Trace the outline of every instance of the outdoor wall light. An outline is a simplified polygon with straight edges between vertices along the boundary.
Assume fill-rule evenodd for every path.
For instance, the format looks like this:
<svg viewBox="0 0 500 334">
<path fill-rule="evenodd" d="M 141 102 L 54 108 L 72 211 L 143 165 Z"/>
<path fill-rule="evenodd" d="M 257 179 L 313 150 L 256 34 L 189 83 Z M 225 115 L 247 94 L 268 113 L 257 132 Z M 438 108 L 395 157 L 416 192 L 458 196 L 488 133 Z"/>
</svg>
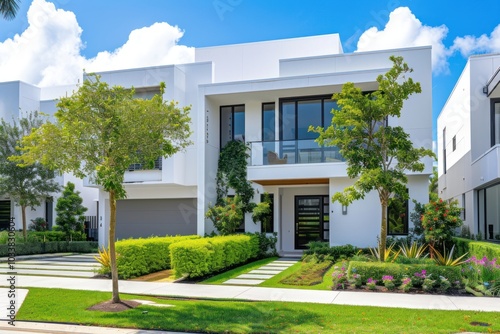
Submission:
<svg viewBox="0 0 500 334">
<path fill-rule="evenodd" d="M 347 206 L 346 205 L 342 205 L 342 215 L 347 215 Z"/>
</svg>

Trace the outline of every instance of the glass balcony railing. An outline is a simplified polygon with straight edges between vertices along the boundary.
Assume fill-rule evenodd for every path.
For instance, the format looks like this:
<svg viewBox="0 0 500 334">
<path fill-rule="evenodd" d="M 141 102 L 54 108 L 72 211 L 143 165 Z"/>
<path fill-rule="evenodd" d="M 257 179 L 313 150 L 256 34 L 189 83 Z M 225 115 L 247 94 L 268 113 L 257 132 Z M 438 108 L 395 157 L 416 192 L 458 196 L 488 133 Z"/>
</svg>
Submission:
<svg viewBox="0 0 500 334">
<path fill-rule="evenodd" d="M 344 162 L 346 160 L 340 155 L 338 147 L 332 146 L 321 146 L 312 139 L 305 140 L 293 140 L 277 141 L 255 142 L 250 142 L 251 156 L 250 166 L 274 165 L 281 164 L 293 164 L 326 163 Z"/>
</svg>

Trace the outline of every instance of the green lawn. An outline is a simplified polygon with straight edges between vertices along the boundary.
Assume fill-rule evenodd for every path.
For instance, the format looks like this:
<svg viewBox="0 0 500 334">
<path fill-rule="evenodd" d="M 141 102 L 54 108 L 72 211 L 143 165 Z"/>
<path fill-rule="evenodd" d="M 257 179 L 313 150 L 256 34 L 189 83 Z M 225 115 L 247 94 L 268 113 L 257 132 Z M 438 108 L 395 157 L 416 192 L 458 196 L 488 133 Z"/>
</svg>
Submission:
<svg viewBox="0 0 500 334">
<path fill-rule="evenodd" d="M 299 261 L 299 262 L 288 268 L 279 274 L 263 282 L 259 286 L 265 287 L 286 288 L 302 289 L 319 290 L 331 290 L 332 284 L 332 273 L 334 270 L 334 265 L 327 271 L 323 277 L 323 282 L 319 284 L 313 285 L 291 285 L 280 283 L 283 279 L 297 272 L 302 267 L 303 263 Z"/>
<path fill-rule="evenodd" d="M 234 278 L 242 274 L 248 273 L 248 272 L 261 267 L 265 265 L 278 259 L 278 257 L 271 257 L 252 262 L 244 265 L 211 277 L 199 283 L 204 284 L 221 284 L 226 281 L 230 279 Z"/>
<path fill-rule="evenodd" d="M 224 332 L 239 333 L 453 333 L 465 331 L 480 332 L 500 332 L 500 317 L 499 313 L 485 312 L 418 310 L 314 304 L 306 303 L 257 302 L 201 300 L 172 300 L 141 296 L 121 295 L 122 299 L 145 299 L 176 306 L 168 308 L 144 306 L 118 313 L 108 313 L 97 311 L 88 311 L 87 308 L 102 301 L 110 299 L 112 293 L 50 289 L 31 288 L 17 316 L 17 320 L 32 320 L 118 327 L 216 333 Z M 473 321 L 490 323 L 491 327 L 470 326 Z"/>
</svg>

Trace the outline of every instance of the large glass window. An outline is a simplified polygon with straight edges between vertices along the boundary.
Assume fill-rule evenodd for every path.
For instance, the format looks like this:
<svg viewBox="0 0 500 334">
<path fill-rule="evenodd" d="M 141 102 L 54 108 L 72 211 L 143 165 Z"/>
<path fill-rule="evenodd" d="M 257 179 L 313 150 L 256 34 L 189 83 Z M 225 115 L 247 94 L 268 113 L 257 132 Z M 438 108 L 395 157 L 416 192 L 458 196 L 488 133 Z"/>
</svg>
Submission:
<svg viewBox="0 0 500 334">
<path fill-rule="evenodd" d="M 270 219 L 261 223 L 261 232 L 266 233 L 270 233 L 274 232 L 274 194 L 270 193 L 271 194 L 268 194 L 270 201 L 270 207 L 271 211 L 270 215 Z M 261 194 L 261 202 L 265 200 L 265 194 Z"/>
<path fill-rule="evenodd" d="M 390 201 L 388 206 L 387 215 L 387 235 L 404 235 L 408 234 L 408 199 L 404 199 L 398 196 L 394 196 Z"/>
<path fill-rule="evenodd" d="M 229 141 L 236 140 L 245 141 L 245 105 L 236 105 L 234 106 L 222 106 L 220 109 L 220 132 L 221 148 L 225 146 Z"/>
<path fill-rule="evenodd" d="M 485 189 L 483 194 L 477 197 L 483 201 L 483 203 L 479 203 L 480 210 L 479 221 L 479 230 L 483 237 L 487 240 L 500 240 L 500 207 L 498 204 L 500 201 L 500 184 L 496 185 L 492 186 Z M 481 206 L 484 211 L 483 215 L 481 215 Z"/>
<path fill-rule="evenodd" d="M 317 133 L 307 131 L 310 126 L 316 127 L 319 126 L 326 128 L 331 125 L 333 115 L 331 114 L 332 109 L 337 109 L 336 101 L 332 101 L 330 96 L 323 97 L 313 97 L 286 99 L 282 99 L 280 103 L 280 136 L 281 143 L 280 152 L 282 156 L 287 156 L 287 163 L 307 163 L 330 162 L 337 162 L 342 161 L 337 149 L 333 147 L 321 147 L 314 141 L 318 137 Z"/>
<path fill-rule="evenodd" d="M 10 212 L 11 207 L 11 203 L 10 200 L 0 200 L 0 230 L 5 230 L 9 229 L 10 225 L 11 211 Z"/>
<path fill-rule="evenodd" d="M 272 141 L 276 140 L 275 135 L 275 103 L 264 103 L 262 107 L 262 141 Z"/>
</svg>

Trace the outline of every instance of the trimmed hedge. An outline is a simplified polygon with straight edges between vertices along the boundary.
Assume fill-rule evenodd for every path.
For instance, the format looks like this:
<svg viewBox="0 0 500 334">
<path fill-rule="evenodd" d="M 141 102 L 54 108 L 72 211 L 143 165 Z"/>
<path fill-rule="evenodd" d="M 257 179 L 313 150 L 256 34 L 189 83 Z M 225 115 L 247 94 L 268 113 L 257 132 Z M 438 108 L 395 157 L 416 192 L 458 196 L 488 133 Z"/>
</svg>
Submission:
<svg viewBox="0 0 500 334">
<path fill-rule="evenodd" d="M 51 241 L 47 242 L 39 242 L 17 243 L 15 244 L 16 255 L 30 255 L 34 254 L 57 253 L 66 252 L 85 253 L 89 253 L 96 252 L 98 248 L 98 243 L 94 241 L 75 241 L 71 242 L 59 241 Z M 0 245 L 0 257 L 4 257 L 9 256 L 8 251 L 8 245 Z"/>
<path fill-rule="evenodd" d="M 372 278 L 380 282 L 382 281 L 382 276 L 387 275 L 393 276 L 397 284 L 400 284 L 402 279 L 405 275 L 412 278 L 416 272 L 421 272 L 424 268 L 427 272 L 427 275 L 432 274 L 432 276 L 436 278 L 440 276 L 446 277 L 450 282 L 461 281 L 461 267 L 457 266 L 440 266 L 432 264 L 414 264 L 408 265 L 393 263 L 373 262 L 350 261 L 347 273 L 349 278 L 354 273 L 360 274 L 363 284 L 366 284 L 367 278 Z"/>
<path fill-rule="evenodd" d="M 468 258 L 474 256 L 477 258 L 482 258 L 485 256 L 490 260 L 495 258 L 500 260 L 500 244 L 482 241 L 478 241 L 462 238 L 453 238 L 458 256 L 469 252 Z"/>
<path fill-rule="evenodd" d="M 192 235 L 188 236 L 176 236 L 156 237 L 132 239 L 126 239 L 115 242 L 117 257 L 118 276 L 122 279 L 128 279 L 171 268 L 169 246 L 174 243 L 194 239 L 201 238 L 197 235 Z"/>
<path fill-rule="evenodd" d="M 340 246 L 330 246 L 328 242 L 313 241 L 307 244 L 308 248 L 304 251 L 304 255 L 314 255 L 320 258 L 325 256 L 330 257 L 333 261 L 337 261 L 341 259 L 349 258 L 353 256 L 358 253 L 359 249 L 354 246 L 349 244 Z"/>
<path fill-rule="evenodd" d="M 207 238 L 183 241 L 171 245 L 170 249 L 172 266 L 175 270 L 177 275 L 187 275 L 190 277 L 198 277 L 217 272 L 237 264 L 242 263 L 259 256 L 259 237 L 256 235 L 232 235 L 228 236 L 218 236 Z"/>
</svg>

